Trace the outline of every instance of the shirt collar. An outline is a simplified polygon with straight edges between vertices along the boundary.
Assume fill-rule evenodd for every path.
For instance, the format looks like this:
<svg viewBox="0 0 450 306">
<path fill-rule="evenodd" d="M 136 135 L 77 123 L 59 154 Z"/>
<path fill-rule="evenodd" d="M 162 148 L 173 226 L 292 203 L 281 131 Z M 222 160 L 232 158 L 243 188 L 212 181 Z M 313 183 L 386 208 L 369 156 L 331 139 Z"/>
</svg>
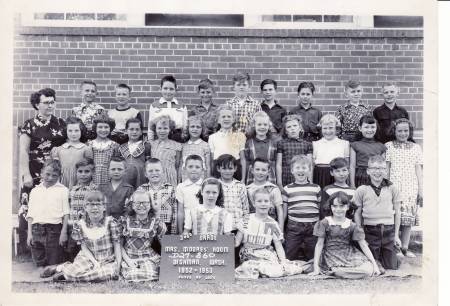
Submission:
<svg viewBox="0 0 450 306">
<path fill-rule="evenodd" d="M 168 103 L 172 104 L 172 103 L 176 105 L 180 104 L 179 103 L 177 99 L 175 98 L 174 98 L 170 101 L 165 100 L 162 96 L 159 100 L 159 104 L 163 104 L 165 103 L 170 104 Z"/>
<path fill-rule="evenodd" d="M 263 140 L 259 139 L 256 137 L 254 137 L 253 140 L 257 142 L 262 142 L 267 143 L 269 141 L 269 137 L 267 137 Z"/>
<path fill-rule="evenodd" d="M 200 138 L 195 141 L 193 141 L 189 139 L 187 143 L 189 144 L 193 144 L 197 145 L 201 143 L 202 139 L 201 141 L 201 138 Z"/>
<path fill-rule="evenodd" d="M 79 149 L 83 148 L 85 145 L 84 143 L 80 142 L 76 144 L 71 143 L 67 142 L 63 144 L 62 147 L 66 149 L 70 148 L 71 147 L 75 147 L 73 148 Z"/>
<path fill-rule="evenodd" d="M 80 106 L 82 107 L 80 108 L 96 108 L 98 104 L 96 102 L 92 102 L 89 104 L 85 102 L 82 102 Z"/>
<path fill-rule="evenodd" d="M 312 109 L 312 105 L 313 104 L 309 103 L 307 108 L 305 108 L 303 104 L 300 104 L 299 107 L 301 109 L 307 110 Z"/>
<path fill-rule="evenodd" d="M 346 218 L 342 224 L 340 224 L 341 228 L 346 228 L 350 227 L 351 223 L 351 220 L 347 218 Z M 327 219 L 329 225 L 338 225 L 331 216 L 324 217 Z"/>
<path fill-rule="evenodd" d="M 66 188 L 62 183 L 58 182 L 53 185 L 49 187 L 45 187 L 43 182 L 42 182 L 37 186 L 39 186 L 46 189 L 56 187 L 64 187 Z"/>
<path fill-rule="evenodd" d="M 370 185 L 374 191 L 377 195 L 378 196 L 379 196 L 383 187 L 388 187 L 393 184 L 393 183 L 388 180 L 384 178 L 381 182 L 379 186 L 376 186 L 371 183 L 373 182 L 370 182 Z"/>
<path fill-rule="evenodd" d="M 282 107 L 279 105 L 277 100 L 274 100 L 274 106 L 273 104 L 272 108 L 277 108 L 275 107 L 280 108 Z M 261 106 L 265 105 L 266 106 L 270 109 L 271 109 L 270 106 L 265 102 L 267 101 L 262 101 L 261 104 Z"/>
<path fill-rule="evenodd" d="M 195 185 L 202 186 L 200 185 L 204 182 L 202 181 L 204 180 L 200 179 L 195 182 L 193 182 L 189 179 L 187 179 L 184 181 L 184 185 L 187 186 Z"/>
</svg>

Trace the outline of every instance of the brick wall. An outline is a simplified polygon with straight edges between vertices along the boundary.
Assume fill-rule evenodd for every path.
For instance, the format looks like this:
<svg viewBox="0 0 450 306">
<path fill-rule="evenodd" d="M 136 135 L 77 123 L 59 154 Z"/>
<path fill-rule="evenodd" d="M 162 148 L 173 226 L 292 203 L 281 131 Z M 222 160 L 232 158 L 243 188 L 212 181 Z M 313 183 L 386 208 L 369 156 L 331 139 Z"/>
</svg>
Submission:
<svg viewBox="0 0 450 306">
<path fill-rule="evenodd" d="M 398 102 L 409 111 L 417 128 L 422 129 L 423 93 L 423 34 L 421 30 L 266 30 L 206 29 L 149 29 L 65 28 L 47 28 L 19 27 L 16 32 L 14 44 L 14 125 L 20 124 L 35 113 L 27 101 L 31 92 L 44 87 L 53 87 L 57 93 L 57 115 L 65 118 L 71 108 L 80 103 L 78 84 L 85 79 L 94 80 L 98 85 L 99 97 L 97 101 L 109 109 L 114 107 L 113 91 L 115 83 L 124 82 L 132 86 L 133 106 L 142 110 L 147 110 L 149 103 L 159 96 L 159 80 L 163 75 L 174 74 L 179 83 L 178 97 L 188 105 L 197 103 L 196 86 L 201 78 L 209 77 L 216 82 L 217 102 L 221 103 L 232 96 L 232 75 L 238 70 L 246 70 L 252 76 L 252 95 L 260 100 L 259 82 L 267 77 L 279 81 L 279 99 L 282 106 L 293 107 L 296 102 L 296 88 L 301 81 L 313 81 L 318 90 L 313 103 L 326 112 L 333 111 L 344 102 L 343 84 L 351 78 L 360 80 L 364 87 L 364 100 L 373 105 L 381 105 L 380 85 L 386 81 L 396 81 L 402 90 Z"/>
</svg>

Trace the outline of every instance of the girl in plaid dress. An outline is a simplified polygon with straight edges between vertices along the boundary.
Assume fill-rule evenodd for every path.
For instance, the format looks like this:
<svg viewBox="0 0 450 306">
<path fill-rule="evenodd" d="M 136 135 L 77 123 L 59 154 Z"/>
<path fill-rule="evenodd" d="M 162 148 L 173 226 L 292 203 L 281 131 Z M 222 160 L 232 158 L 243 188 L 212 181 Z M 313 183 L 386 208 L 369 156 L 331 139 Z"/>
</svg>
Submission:
<svg viewBox="0 0 450 306">
<path fill-rule="evenodd" d="M 253 183 L 253 163 L 256 158 L 260 158 L 268 161 L 270 163 L 268 181 L 276 183 L 275 167 L 276 159 L 276 145 L 272 138 L 272 134 L 270 130 L 272 129 L 272 123 L 269 116 L 263 111 L 258 111 L 253 117 L 250 122 L 246 141 L 244 150 L 240 152 L 240 157 L 242 169 L 242 182 L 247 185 Z"/>
<path fill-rule="evenodd" d="M 210 170 L 210 149 L 208 143 L 204 141 L 200 138 L 206 131 L 205 124 L 200 116 L 188 116 L 188 128 L 189 138 L 186 143 L 182 144 L 182 168 L 180 168 L 181 172 L 182 181 L 185 181 L 187 179 L 187 175 L 185 169 L 184 170 L 187 157 L 191 155 L 197 155 L 201 157 L 203 161 L 203 166 L 204 172 L 202 178 L 208 177 L 211 175 Z"/>
<path fill-rule="evenodd" d="M 116 221 L 110 216 L 105 216 L 106 208 L 104 195 L 99 191 L 91 191 L 86 195 L 85 202 L 85 207 L 86 215 L 80 220 L 75 222 L 73 226 L 72 238 L 81 245 L 81 250 L 75 258 L 73 263 L 67 262 L 60 265 L 48 266 L 44 271 L 42 277 L 48 277 L 53 275 L 53 280 L 58 281 L 62 280 L 75 281 L 103 281 L 118 278 L 122 257 L 120 242 L 120 227 Z"/>
<path fill-rule="evenodd" d="M 158 216 L 157 207 L 152 204 L 148 193 L 144 190 L 138 190 L 133 195 L 130 202 L 128 204 L 131 208 L 129 215 L 121 218 L 120 220 L 123 238 L 122 253 L 123 259 L 121 272 L 124 279 L 128 281 L 141 281 L 158 280 L 159 272 L 160 255 L 155 252 L 151 246 L 154 238 L 160 240 L 166 231 L 166 227 L 163 221 L 157 217 L 150 216 Z"/>
<path fill-rule="evenodd" d="M 290 166 L 292 157 L 296 155 L 306 155 L 310 158 L 312 158 L 313 148 L 311 142 L 302 139 L 301 135 L 303 131 L 302 124 L 302 118 L 298 115 L 288 115 L 283 118 L 283 125 L 281 133 L 283 138 L 277 143 L 277 157 L 276 166 L 277 184 L 282 191 L 284 186 L 294 182 L 294 178 L 291 172 Z M 312 182 L 312 176 L 309 181 Z"/>
<path fill-rule="evenodd" d="M 115 126 L 115 122 L 110 118 L 104 114 L 95 118 L 94 121 L 93 129 L 96 134 L 96 138 L 93 140 L 88 142 L 88 145 L 92 148 L 95 170 L 94 182 L 98 187 L 101 191 L 109 182 L 109 178 L 108 171 L 110 161 L 115 151 L 120 146 L 109 138 L 111 133 Z"/>
</svg>

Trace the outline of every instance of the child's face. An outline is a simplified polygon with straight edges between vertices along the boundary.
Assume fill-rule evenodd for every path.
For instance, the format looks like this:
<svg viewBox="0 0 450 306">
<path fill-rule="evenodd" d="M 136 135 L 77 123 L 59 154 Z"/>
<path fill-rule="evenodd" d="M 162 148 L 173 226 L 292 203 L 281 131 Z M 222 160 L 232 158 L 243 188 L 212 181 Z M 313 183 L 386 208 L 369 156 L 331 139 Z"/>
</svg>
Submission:
<svg viewBox="0 0 450 306">
<path fill-rule="evenodd" d="M 256 193 L 255 195 L 254 204 L 256 212 L 260 214 L 268 214 L 269 210 L 272 206 L 272 205 L 269 194 L 261 193 Z"/>
<path fill-rule="evenodd" d="M 147 216 L 152 206 L 149 198 L 147 194 L 142 193 L 138 193 L 134 195 L 133 196 L 132 209 L 135 211 L 136 215 L 143 216 Z"/>
<path fill-rule="evenodd" d="M 78 167 L 77 171 L 76 169 L 76 174 L 77 182 L 78 184 L 87 185 L 92 181 L 93 171 L 93 166 L 89 165 L 85 166 Z"/>
<path fill-rule="evenodd" d="M 97 137 L 103 139 L 107 138 L 110 134 L 111 130 L 109 124 L 105 123 L 98 123 L 96 127 L 96 129 Z"/>
<path fill-rule="evenodd" d="M 248 81 L 246 80 L 242 80 L 234 83 L 234 89 L 236 96 L 241 97 L 246 97 L 250 89 L 250 85 Z"/>
<path fill-rule="evenodd" d="M 295 120 L 290 120 L 285 123 L 285 128 L 288 138 L 298 138 L 301 130 L 301 125 L 300 127 L 299 121 Z"/>
<path fill-rule="evenodd" d="M 231 164 L 227 166 L 229 167 L 221 167 L 223 166 L 218 167 L 218 171 L 220 174 L 221 179 L 224 181 L 229 181 L 233 179 L 233 176 L 237 169 L 235 165 Z"/>
<path fill-rule="evenodd" d="M 346 181 L 349 175 L 349 171 L 347 167 L 344 167 L 336 169 L 331 169 L 331 171 L 330 172 L 332 177 L 334 177 L 335 182 L 338 183 L 342 183 L 340 184 L 346 183 Z"/>
<path fill-rule="evenodd" d="M 394 85 L 389 85 L 391 86 L 387 86 L 383 87 L 383 97 L 386 104 L 392 104 L 396 102 L 398 95 L 398 88 Z"/>
<path fill-rule="evenodd" d="M 109 167 L 109 176 L 111 179 L 116 181 L 121 180 L 125 172 L 125 164 L 126 163 L 122 162 L 111 161 Z"/>
<path fill-rule="evenodd" d="M 176 91 L 176 87 L 174 83 L 168 81 L 164 81 L 161 87 L 161 94 L 164 99 L 168 101 L 170 101 L 174 98 Z"/>
<path fill-rule="evenodd" d="M 188 160 L 186 163 L 185 167 L 188 178 L 192 181 L 197 181 L 200 177 L 204 169 L 203 168 L 203 164 L 201 161 L 195 160 Z"/>
<path fill-rule="evenodd" d="M 343 218 L 345 218 L 347 210 L 348 210 L 348 204 L 343 204 L 338 200 L 340 199 L 335 198 L 331 204 L 331 210 L 333 214 L 334 217 Z"/>
<path fill-rule="evenodd" d="M 97 93 L 96 86 L 95 86 L 91 84 L 83 84 L 81 88 L 81 94 L 83 101 L 87 103 L 91 103 L 95 100 Z"/>
<path fill-rule="evenodd" d="M 232 128 L 232 126 L 234 122 L 234 118 L 233 111 L 231 110 L 221 110 L 219 114 L 218 121 L 219 125 L 220 123 L 221 128 L 228 129 Z"/>
<path fill-rule="evenodd" d="M 156 133 L 158 137 L 158 139 L 163 140 L 169 139 L 168 138 L 170 131 L 170 127 L 168 122 L 166 121 L 162 121 L 162 120 L 156 123 Z"/>
<path fill-rule="evenodd" d="M 368 164 L 367 173 L 373 183 L 381 183 L 381 182 L 385 176 L 386 178 L 387 171 L 387 167 L 386 162 L 382 163 L 370 163 Z"/>
<path fill-rule="evenodd" d="M 300 92 L 298 93 L 298 97 L 302 105 L 308 105 L 312 102 L 311 101 L 313 95 L 312 90 L 309 88 L 301 88 Z"/>
<path fill-rule="evenodd" d="M 44 116 L 49 116 L 53 114 L 55 107 L 55 102 L 54 97 L 48 97 L 44 95 L 41 95 L 39 104 L 37 106 L 39 113 Z"/>
<path fill-rule="evenodd" d="M 325 139 L 330 140 L 334 139 L 336 135 L 336 127 L 335 123 L 326 123 L 322 125 L 322 134 Z"/>
<path fill-rule="evenodd" d="M 193 120 L 195 121 L 190 121 L 189 124 L 188 129 L 191 140 L 200 138 L 202 131 L 202 126 L 201 122 L 197 120 L 198 121 Z"/>
<path fill-rule="evenodd" d="M 408 140 L 409 134 L 410 132 L 408 123 L 398 123 L 395 129 L 395 137 L 397 141 L 402 142 L 407 142 Z"/>
<path fill-rule="evenodd" d="M 376 123 L 373 123 L 371 124 L 363 122 L 359 129 L 362 134 L 362 135 L 364 138 L 368 138 L 370 139 L 374 137 L 377 129 Z"/>
<path fill-rule="evenodd" d="M 268 130 L 269 132 L 270 126 L 269 119 L 267 118 L 256 117 L 255 120 L 255 129 L 256 135 L 262 137 L 266 137 Z"/>
<path fill-rule="evenodd" d="M 130 99 L 130 93 L 128 89 L 126 88 L 116 88 L 115 93 L 115 98 L 118 105 L 119 106 L 127 106 Z"/>
<path fill-rule="evenodd" d="M 91 219 L 95 219 L 98 220 L 102 218 L 106 209 L 105 203 L 103 199 L 97 199 L 97 197 L 93 196 L 92 197 L 88 196 L 85 200 L 85 210 L 88 214 Z"/>
<path fill-rule="evenodd" d="M 203 204 L 208 207 L 214 207 L 216 204 L 217 199 L 219 195 L 219 186 L 214 184 L 206 184 L 202 190 L 202 192 L 201 190 L 203 200 Z"/>
<path fill-rule="evenodd" d="M 262 162 L 258 161 L 254 163 L 253 169 L 253 173 L 255 181 L 262 182 L 267 180 L 269 173 L 269 164 L 264 162 Z"/>
<path fill-rule="evenodd" d="M 263 86 L 262 90 L 262 94 L 265 101 L 270 101 L 275 99 L 276 95 L 276 90 L 274 86 L 274 84 L 267 84 Z"/>
<path fill-rule="evenodd" d="M 142 130 L 141 127 L 139 123 L 133 123 L 133 122 L 129 124 L 127 130 L 127 134 L 130 141 L 138 141 L 142 134 Z"/>
<path fill-rule="evenodd" d="M 161 182 L 162 178 L 162 174 L 163 170 L 162 165 L 161 163 L 150 163 L 152 164 L 147 164 L 145 171 L 147 173 L 145 173 L 147 178 L 151 184 L 158 184 Z"/>
<path fill-rule="evenodd" d="M 346 98 L 352 103 L 356 104 L 359 103 L 362 97 L 362 87 L 360 86 L 355 87 L 357 88 L 349 88 L 351 87 L 346 88 L 345 93 Z"/>
<path fill-rule="evenodd" d="M 42 172 L 41 173 L 41 178 L 45 185 L 48 186 L 52 186 L 57 183 L 60 177 L 60 173 L 56 171 L 51 167 L 48 166 L 48 167 L 43 168 Z"/>
<path fill-rule="evenodd" d="M 202 103 L 206 103 L 207 104 L 212 102 L 213 94 L 214 94 L 214 90 L 211 88 L 203 88 L 199 90 L 198 93 Z"/>
<path fill-rule="evenodd" d="M 294 163 L 291 168 L 291 172 L 295 179 L 295 182 L 301 182 L 299 183 L 305 182 L 307 181 L 310 171 L 311 170 L 309 165 L 305 163 L 300 163 L 296 162 L 298 163 Z"/>
<path fill-rule="evenodd" d="M 81 131 L 80 126 L 77 122 L 76 124 L 68 124 L 67 127 L 67 137 L 70 142 L 75 142 L 79 141 L 81 136 Z"/>
</svg>

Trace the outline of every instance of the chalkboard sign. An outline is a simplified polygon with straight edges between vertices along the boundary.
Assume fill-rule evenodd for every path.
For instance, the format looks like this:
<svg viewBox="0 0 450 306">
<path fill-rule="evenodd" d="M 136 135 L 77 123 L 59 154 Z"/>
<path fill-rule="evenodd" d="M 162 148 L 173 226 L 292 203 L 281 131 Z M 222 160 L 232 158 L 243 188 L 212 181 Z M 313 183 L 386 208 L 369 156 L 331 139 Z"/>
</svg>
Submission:
<svg viewBox="0 0 450 306">
<path fill-rule="evenodd" d="M 202 283 L 234 282 L 234 236 L 220 235 L 195 235 L 188 239 L 182 240 L 180 236 L 173 235 L 163 236 L 161 243 L 161 256 L 160 275 L 159 280 L 162 282 L 189 282 L 196 281 Z"/>
</svg>

